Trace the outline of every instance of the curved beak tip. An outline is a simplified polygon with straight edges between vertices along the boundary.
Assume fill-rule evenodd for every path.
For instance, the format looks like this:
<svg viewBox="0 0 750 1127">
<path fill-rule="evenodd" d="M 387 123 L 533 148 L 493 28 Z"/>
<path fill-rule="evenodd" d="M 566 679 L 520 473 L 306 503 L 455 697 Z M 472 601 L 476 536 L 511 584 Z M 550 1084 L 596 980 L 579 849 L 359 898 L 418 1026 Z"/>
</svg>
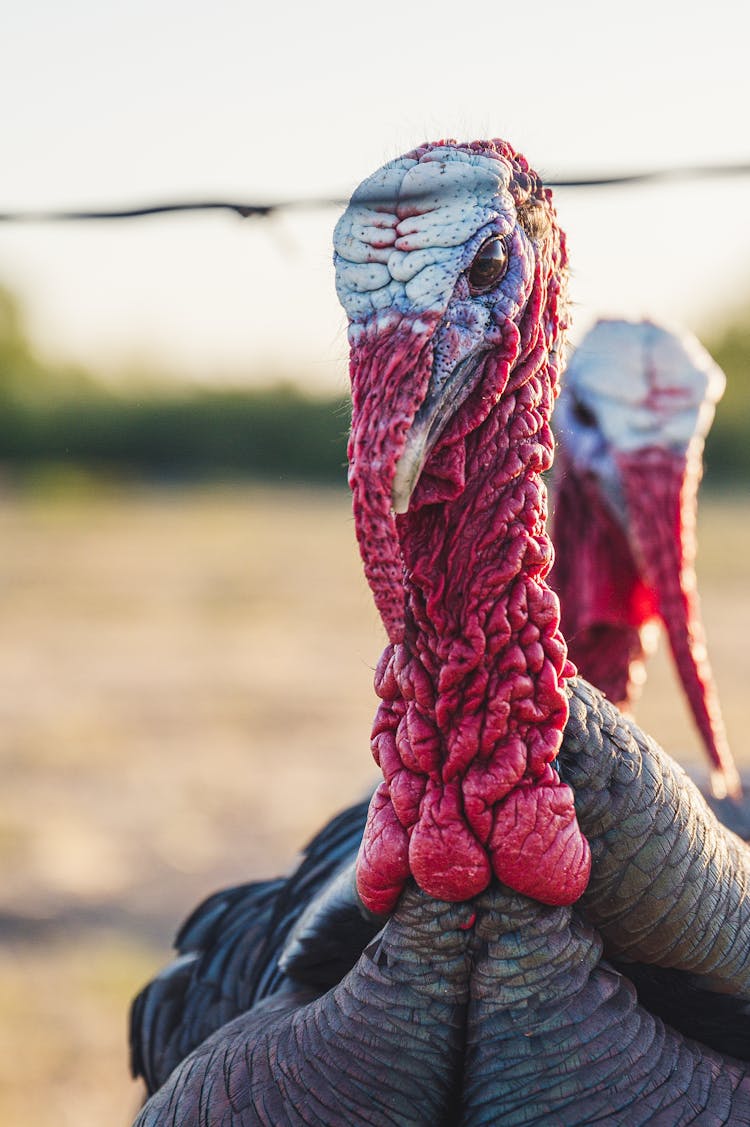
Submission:
<svg viewBox="0 0 750 1127">
<path fill-rule="evenodd" d="M 404 448 L 399 456 L 390 489 L 390 502 L 395 514 L 407 513 L 417 482 L 420 478 L 427 456 L 430 452 L 430 429 L 416 422 L 407 433 Z"/>
<path fill-rule="evenodd" d="M 425 445 L 421 436 L 414 439 L 414 431 L 407 437 L 407 443 L 396 465 L 391 488 L 391 502 L 394 513 L 401 515 L 408 511 L 411 498 L 421 473 L 425 459 Z"/>
</svg>

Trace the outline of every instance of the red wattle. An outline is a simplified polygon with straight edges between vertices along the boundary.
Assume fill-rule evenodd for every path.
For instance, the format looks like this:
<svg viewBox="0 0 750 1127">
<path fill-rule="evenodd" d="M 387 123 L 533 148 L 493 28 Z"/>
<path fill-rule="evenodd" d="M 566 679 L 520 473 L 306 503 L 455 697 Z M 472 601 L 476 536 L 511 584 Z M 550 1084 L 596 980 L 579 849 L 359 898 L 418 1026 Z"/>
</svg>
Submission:
<svg viewBox="0 0 750 1127">
<path fill-rule="evenodd" d="M 435 898 L 452 901 L 464 900 L 480 893 L 489 883 L 491 870 L 487 853 L 471 832 L 462 814 L 460 787 L 456 782 L 443 786 L 433 781 L 427 788 L 419 819 L 412 832 L 409 848 L 409 862 L 412 875 L 423 890 Z"/>
<path fill-rule="evenodd" d="M 641 628 L 658 614 L 657 598 L 642 577 L 621 524 L 614 516 L 595 479 L 579 475 L 563 450 L 557 456 L 554 522 L 555 564 L 549 580 L 560 597 L 562 630 L 568 645 L 569 655 L 581 674 L 618 706 L 631 705 L 637 694 L 639 680 L 637 673 L 644 658 Z"/>
<path fill-rule="evenodd" d="M 694 567 L 696 551 L 695 523 L 700 465 L 699 457 L 654 447 L 617 457 L 634 542 L 645 580 L 656 595 L 659 614 L 665 625 L 676 667 L 710 760 L 722 775 L 729 793 L 739 793 L 739 777 L 727 740 L 712 671 L 708 659 Z"/>
<path fill-rule="evenodd" d="M 572 790 L 559 782 L 555 785 L 527 787 L 515 791 L 499 806 L 490 843 L 493 868 L 499 879 L 521 893 L 551 905 L 569 904 L 582 895 L 588 883 L 591 860 L 588 843 L 577 827 Z"/>
<path fill-rule="evenodd" d="M 393 832 L 395 818 L 408 837 L 408 870 L 423 889 L 439 899 L 466 900 L 481 891 L 494 875 L 517 889 L 551 903 L 570 903 L 582 893 L 588 878 L 590 854 L 576 823 L 571 793 L 550 767 L 559 749 L 567 713 L 562 677 L 568 670 L 566 648 L 559 630 L 559 602 L 544 581 L 553 557 L 544 528 L 546 493 L 537 472 L 549 463 L 550 434 L 543 421 L 553 400 L 542 371 L 533 375 L 466 440 L 468 473 L 465 490 L 457 502 L 416 508 L 400 518 L 398 526 L 404 565 L 406 600 L 404 643 L 387 649 L 378 668 L 376 688 L 383 701 L 373 729 L 373 752 L 384 773 L 389 801 L 373 807 L 359 866 L 359 889 L 366 906 L 379 911 L 395 902 L 398 874 L 403 872 L 403 838 Z M 494 474 L 486 466 L 486 448 L 497 452 Z M 525 448 L 522 461 L 511 436 L 515 428 Z"/>
<path fill-rule="evenodd" d="M 404 317 L 389 328 L 363 337 L 351 350 L 352 420 L 348 447 L 350 487 L 352 491 L 355 527 L 366 576 L 390 640 L 399 642 L 403 635 L 403 587 L 402 566 L 391 495 L 396 466 L 418 406 L 424 396 L 431 370 L 431 334 L 424 328 L 430 319 L 425 317 L 418 333 L 411 319 Z"/>
<path fill-rule="evenodd" d="M 408 835 L 395 815 L 386 784 L 381 782 L 371 801 L 365 830 L 360 847 L 356 870 L 357 885 L 361 898 L 370 911 L 380 914 L 386 914 L 394 908 L 409 876 Z"/>
</svg>

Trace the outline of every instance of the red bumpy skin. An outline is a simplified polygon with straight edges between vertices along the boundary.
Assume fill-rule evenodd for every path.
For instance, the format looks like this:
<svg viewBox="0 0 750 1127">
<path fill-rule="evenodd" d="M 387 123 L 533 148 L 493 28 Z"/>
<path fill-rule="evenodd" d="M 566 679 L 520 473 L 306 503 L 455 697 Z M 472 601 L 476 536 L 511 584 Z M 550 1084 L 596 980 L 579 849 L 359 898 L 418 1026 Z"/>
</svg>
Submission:
<svg viewBox="0 0 750 1127">
<path fill-rule="evenodd" d="M 562 449 L 555 458 L 556 479 L 554 537 L 556 556 L 552 579 L 562 605 L 562 626 L 571 658 L 582 675 L 622 709 L 633 705 L 645 677 L 645 657 L 643 630 L 658 614 L 658 599 L 641 575 L 624 528 L 607 503 L 596 480 L 591 475 L 579 474 Z"/>
<path fill-rule="evenodd" d="M 654 621 L 663 620 L 681 682 L 714 771 L 714 789 L 737 796 L 740 788 L 736 766 L 728 744 L 713 674 L 709 663 L 695 576 L 697 491 L 701 470 L 700 450 L 691 446 L 683 451 L 653 445 L 630 452 L 613 451 L 627 515 L 626 524 L 616 518 L 593 475 L 579 474 L 565 453 L 558 454 L 555 535 L 557 554 L 553 580 L 563 606 L 562 624 L 572 658 L 581 674 L 621 708 L 633 707 L 645 675 L 644 662 L 648 655 L 646 630 Z"/>
<path fill-rule="evenodd" d="M 648 585 L 655 593 L 658 612 L 665 625 L 676 666 L 698 728 L 713 765 L 722 771 L 730 794 L 739 787 L 736 767 L 728 745 L 714 680 L 709 662 L 698 597 L 695 570 L 696 542 L 695 526 L 697 489 L 701 471 L 700 457 L 689 450 L 683 456 L 654 447 L 631 454 L 619 453 L 617 459 L 634 538 Z"/>
<path fill-rule="evenodd" d="M 375 684 L 381 702 L 373 726 L 372 751 L 385 776 L 373 799 L 357 868 L 362 901 L 375 912 L 392 910 L 410 874 L 434 898 L 465 900 L 483 891 L 494 875 L 514 889 L 550 904 L 568 904 L 581 896 L 589 877 L 590 852 L 576 822 L 572 792 L 561 783 L 553 765 L 568 714 L 562 679 L 572 671 L 559 628 L 559 603 L 545 581 L 553 559 L 546 523 L 546 493 L 540 475 L 551 463 L 553 443 L 548 421 L 557 387 L 557 349 L 565 324 L 565 245 L 548 194 L 524 160 L 501 141 L 465 146 L 425 146 L 403 162 L 483 160 L 497 168 L 502 187 L 481 202 L 481 223 L 433 307 L 363 316 L 352 332 L 353 419 L 349 452 L 356 528 L 367 575 L 391 640 L 379 664 Z M 468 354 L 463 386 L 429 449 L 407 511 L 396 518 L 390 508 L 396 467 L 438 372 L 453 371 Z M 503 281 L 477 299 L 466 277 L 480 240 L 499 230 L 510 255 Z M 413 203 L 391 205 L 396 235 L 420 207 Z M 421 207 L 428 221 L 433 198 Z"/>
</svg>

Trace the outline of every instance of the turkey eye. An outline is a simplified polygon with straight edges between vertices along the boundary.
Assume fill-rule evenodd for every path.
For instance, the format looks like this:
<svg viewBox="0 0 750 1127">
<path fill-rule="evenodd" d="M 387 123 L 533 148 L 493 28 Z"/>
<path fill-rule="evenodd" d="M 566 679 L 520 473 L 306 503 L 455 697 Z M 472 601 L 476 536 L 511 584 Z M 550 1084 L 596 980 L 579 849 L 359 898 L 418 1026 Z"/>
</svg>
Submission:
<svg viewBox="0 0 750 1127">
<path fill-rule="evenodd" d="M 484 242 L 479 249 L 468 271 L 468 279 L 471 290 L 474 294 L 486 292 L 499 282 L 505 273 L 508 265 L 508 253 L 503 239 L 499 237 L 491 237 Z"/>
<path fill-rule="evenodd" d="M 592 411 L 584 404 L 579 400 L 574 398 L 572 410 L 573 415 L 580 424 L 587 428 L 595 427 L 597 422 L 596 417 Z"/>
</svg>

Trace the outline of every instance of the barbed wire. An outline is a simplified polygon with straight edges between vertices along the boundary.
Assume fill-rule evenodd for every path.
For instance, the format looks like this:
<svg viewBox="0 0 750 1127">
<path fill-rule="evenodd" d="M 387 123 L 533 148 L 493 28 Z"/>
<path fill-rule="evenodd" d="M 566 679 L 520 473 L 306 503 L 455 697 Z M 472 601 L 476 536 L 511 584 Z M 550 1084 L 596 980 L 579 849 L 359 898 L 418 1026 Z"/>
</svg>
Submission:
<svg viewBox="0 0 750 1127">
<path fill-rule="evenodd" d="M 27 210 L 21 209 L 0 212 L 0 223 L 34 223 L 121 220 L 176 213 L 215 212 L 231 212 L 242 218 L 268 218 L 278 212 L 286 210 L 315 210 L 346 207 L 349 201 L 344 198 L 303 198 L 260 203 L 246 203 L 227 200 L 168 202 L 121 208 Z M 750 176 L 750 162 L 682 167 L 605 175 L 576 175 L 560 178 L 544 178 L 545 185 L 557 190 L 636 186 L 659 183 L 711 178 L 721 178 Z M 358 196 L 357 203 L 362 205 L 373 204 L 383 205 L 387 201 L 385 196 L 370 197 Z M 421 198 L 416 195 L 400 195 L 399 203 Z"/>
</svg>

